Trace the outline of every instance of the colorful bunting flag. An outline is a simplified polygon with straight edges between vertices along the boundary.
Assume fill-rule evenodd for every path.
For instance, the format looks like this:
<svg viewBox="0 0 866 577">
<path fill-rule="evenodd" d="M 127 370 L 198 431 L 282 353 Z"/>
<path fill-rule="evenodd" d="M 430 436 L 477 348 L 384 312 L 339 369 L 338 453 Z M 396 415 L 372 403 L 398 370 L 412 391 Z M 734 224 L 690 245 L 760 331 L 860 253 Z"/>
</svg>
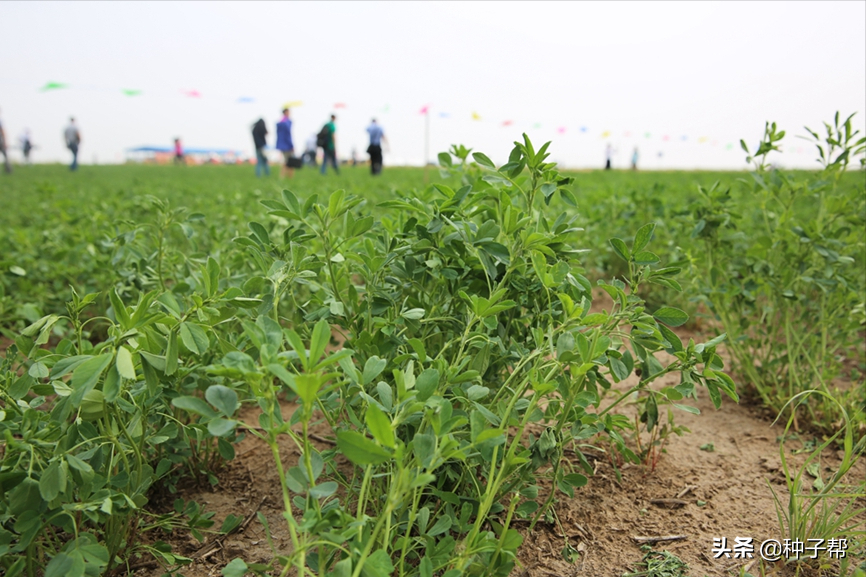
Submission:
<svg viewBox="0 0 866 577">
<path fill-rule="evenodd" d="M 588 131 L 588 128 L 585 126 L 581 126 L 580 129 L 580 131 L 584 133 Z"/>
<path fill-rule="evenodd" d="M 67 84 L 56 82 L 48 82 L 39 90 L 44 92 L 44 91 L 60 89 L 67 88 L 68 86 Z"/>
<path fill-rule="evenodd" d="M 503 128 L 509 126 L 513 124 L 513 121 L 509 120 L 507 120 L 502 123 Z"/>
<path fill-rule="evenodd" d="M 557 128 L 557 132 L 560 134 L 564 134 L 566 130 L 566 127 L 562 126 Z"/>
<path fill-rule="evenodd" d="M 645 132 L 644 137 L 648 139 L 649 138 L 651 138 L 651 133 L 649 132 Z"/>
<path fill-rule="evenodd" d="M 481 116 L 476 112 L 473 111 L 472 114 L 472 120 L 479 121 L 481 120 Z"/>
<path fill-rule="evenodd" d="M 441 112 L 437 115 L 441 118 L 449 118 L 450 116 L 450 114 L 445 112 Z"/>
<path fill-rule="evenodd" d="M 429 105 L 425 105 L 420 109 L 419 114 L 421 114 L 425 115 L 429 113 Z"/>
<path fill-rule="evenodd" d="M 610 137 L 611 133 L 610 131 L 605 131 L 601 134 L 601 138 L 606 138 Z"/>
<path fill-rule="evenodd" d="M 201 93 L 196 90 L 190 90 L 182 92 L 188 97 L 199 98 L 202 96 Z"/>
<path fill-rule="evenodd" d="M 704 136 L 703 137 L 699 137 L 698 141 L 700 145 L 708 141 L 708 138 Z"/>
<path fill-rule="evenodd" d="M 337 109 L 342 109 L 347 107 L 347 105 L 346 104 L 342 102 L 339 102 L 334 104 L 334 108 Z"/>
<path fill-rule="evenodd" d="M 251 97 L 242 97 L 238 98 L 237 103 L 251 103 L 255 101 L 255 99 Z"/>
<path fill-rule="evenodd" d="M 287 108 L 289 109 L 302 106 L 304 102 L 297 100 L 299 101 L 290 101 L 283 104 L 283 108 Z"/>
<path fill-rule="evenodd" d="M 136 96 L 142 94 L 142 90 L 130 89 L 122 89 L 122 93 L 127 96 Z"/>
<path fill-rule="evenodd" d="M 533 126 L 534 129 L 540 129 L 542 125 L 541 124 L 536 122 Z"/>
</svg>

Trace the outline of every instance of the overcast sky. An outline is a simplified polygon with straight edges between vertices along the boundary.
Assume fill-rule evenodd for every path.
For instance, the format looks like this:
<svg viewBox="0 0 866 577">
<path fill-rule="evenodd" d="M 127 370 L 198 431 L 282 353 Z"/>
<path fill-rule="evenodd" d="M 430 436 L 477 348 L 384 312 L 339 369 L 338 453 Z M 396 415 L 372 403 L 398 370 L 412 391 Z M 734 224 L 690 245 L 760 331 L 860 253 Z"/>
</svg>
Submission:
<svg viewBox="0 0 866 577">
<path fill-rule="evenodd" d="M 141 145 L 168 145 L 178 135 L 187 147 L 228 147 L 252 153 L 251 123 L 265 117 L 272 134 L 283 102 L 303 101 L 293 112 L 296 148 L 336 111 L 339 156 L 366 150 L 365 125 L 376 115 L 391 142 L 385 164 L 422 163 L 425 151 L 423 106 L 430 105 L 430 158 L 453 143 L 462 143 L 504 162 L 512 142 L 524 131 L 539 143 L 552 139 L 552 159 L 573 167 L 602 165 L 607 141 L 616 148 L 615 165 L 625 166 L 637 145 L 645 168 L 743 168 L 743 152 L 725 146 L 742 138 L 755 144 L 766 120 L 774 120 L 789 132 L 783 166 L 814 166 L 812 147 L 793 136 L 841 113 L 857 112 L 856 127 L 863 129 L 866 103 L 866 2 L 730 2 L 614 3 L 275 2 L 0 2 L 0 117 L 11 145 L 26 127 L 32 132 L 36 161 L 67 160 L 60 133 L 71 114 L 77 118 L 83 137 L 83 161 L 121 162 L 126 148 Z M 48 82 L 66 83 L 69 88 L 39 91 Z M 121 89 L 142 90 L 138 96 L 125 96 Z M 183 94 L 195 90 L 200 98 Z"/>
</svg>

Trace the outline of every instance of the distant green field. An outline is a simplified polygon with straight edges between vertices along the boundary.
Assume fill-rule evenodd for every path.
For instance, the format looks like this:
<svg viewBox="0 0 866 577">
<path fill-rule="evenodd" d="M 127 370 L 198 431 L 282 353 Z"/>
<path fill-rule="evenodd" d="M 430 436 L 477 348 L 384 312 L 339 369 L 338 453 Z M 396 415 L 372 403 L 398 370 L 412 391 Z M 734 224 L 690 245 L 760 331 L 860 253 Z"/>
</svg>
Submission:
<svg viewBox="0 0 866 577">
<path fill-rule="evenodd" d="M 425 171 L 420 168 L 387 168 L 382 176 L 373 179 L 365 167 L 345 167 L 339 176 L 304 169 L 297 172 L 295 179 L 255 178 L 251 166 L 213 166 L 185 167 L 144 165 L 84 166 L 74 175 L 61 165 L 38 165 L 21 168 L 0 183 L 4 211 L 0 211 L 0 270 L 5 297 L 0 302 L 0 330 L 9 331 L 50 312 L 62 311 L 71 285 L 81 293 L 101 291 L 117 281 L 111 270 L 117 260 L 117 238 L 154 219 L 155 210 L 146 199 L 149 195 L 168 201 L 172 208 L 185 207 L 189 213 L 204 215 L 188 222 L 190 235 L 187 239 L 179 229 L 171 237 L 180 251 L 220 254 L 236 235 L 248 233 L 248 220 L 268 221 L 267 211 L 258 200 L 278 197 L 284 187 L 305 198 L 313 194 L 326 195 L 339 188 L 365 199 L 368 212 L 384 214 L 375 204 L 402 195 L 434 198 L 425 182 Z M 577 215 L 577 222 L 591 231 L 577 242 L 594 251 L 586 257 L 591 264 L 606 262 L 611 254 L 606 234 L 619 234 L 617 227 L 632 228 L 656 219 L 661 231 L 666 217 L 687 211 L 699 185 L 709 186 L 717 180 L 730 187 L 746 173 L 597 171 L 575 173 L 574 193 L 579 207 L 567 209 Z M 428 169 L 429 182 L 441 181 L 437 169 Z M 11 267 L 27 272 L 23 277 L 9 271 Z"/>
</svg>

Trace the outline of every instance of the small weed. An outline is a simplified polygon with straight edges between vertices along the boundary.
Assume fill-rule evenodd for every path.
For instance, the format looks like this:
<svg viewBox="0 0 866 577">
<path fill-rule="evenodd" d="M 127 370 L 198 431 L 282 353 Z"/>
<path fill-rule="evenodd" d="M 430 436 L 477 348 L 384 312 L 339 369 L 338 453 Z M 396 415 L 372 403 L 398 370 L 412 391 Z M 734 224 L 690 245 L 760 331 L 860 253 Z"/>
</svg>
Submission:
<svg viewBox="0 0 866 577">
<path fill-rule="evenodd" d="M 623 574 L 623 577 L 687 577 L 689 566 L 675 555 L 667 551 L 654 551 L 650 545 L 645 545 L 640 548 L 644 553 L 642 560 L 634 565 L 635 569 L 642 569 L 635 572 L 627 573 Z"/>
</svg>

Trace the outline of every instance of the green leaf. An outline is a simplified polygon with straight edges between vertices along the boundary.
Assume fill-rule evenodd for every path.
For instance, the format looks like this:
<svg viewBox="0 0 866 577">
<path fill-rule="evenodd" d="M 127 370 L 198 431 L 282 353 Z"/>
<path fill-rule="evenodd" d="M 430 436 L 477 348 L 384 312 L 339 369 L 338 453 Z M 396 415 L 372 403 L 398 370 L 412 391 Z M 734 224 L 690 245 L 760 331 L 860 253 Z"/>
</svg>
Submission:
<svg viewBox="0 0 866 577">
<path fill-rule="evenodd" d="M 205 398 L 223 414 L 228 417 L 232 416 L 239 406 L 238 397 L 237 393 L 230 388 L 223 385 L 212 385 L 205 391 Z"/>
<path fill-rule="evenodd" d="M 208 279 L 208 285 L 207 296 L 210 297 L 214 296 L 218 290 L 220 271 L 220 267 L 217 261 L 209 255 L 206 266 L 206 270 Z"/>
<path fill-rule="evenodd" d="M 658 321 L 672 327 L 680 326 L 686 323 L 689 317 L 688 314 L 681 310 L 676 308 L 666 306 L 659 309 L 652 316 Z"/>
<path fill-rule="evenodd" d="M 327 482 L 314 486 L 309 489 L 309 495 L 314 498 L 319 499 L 328 497 L 334 494 L 338 488 L 338 483 L 330 481 L 332 482 Z"/>
<path fill-rule="evenodd" d="M 436 439 L 432 434 L 420 433 L 416 433 L 413 439 L 413 452 L 423 468 L 428 468 L 431 464 L 435 454 Z"/>
<path fill-rule="evenodd" d="M 80 557 L 74 558 L 66 553 L 60 552 L 52 558 L 46 567 L 44 577 L 82 577 L 84 573 L 84 564 Z"/>
<path fill-rule="evenodd" d="M 129 380 L 136 380 L 136 375 L 134 365 L 131 353 L 124 345 L 117 348 L 116 364 L 117 370 L 120 376 Z"/>
<path fill-rule="evenodd" d="M 171 403 L 174 407 L 209 418 L 215 418 L 218 414 L 205 401 L 197 397 L 187 396 L 181 396 L 172 399 Z"/>
<path fill-rule="evenodd" d="M 215 437 L 220 437 L 225 436 L 232 432 L 236 427 L 238 423 L 237 421 L 220 418 L 214 418 L 208 422 L 207 428 L 209 433 Z"/>
<path fill-rule="evenodd" d="M 337 446 L 341 453 L 353 463 L 360 466 L 377 465 L 386 462 L 391 458 L 391 454 L 383 448 L 356 431 L 347 431 L 337 431 Z"/>
<path fill-rule="evenodd" d="M 298 355 L 304 369 L 309 369 L 309 364 L 306 347 L 303 344 L 303 342 L 298 334 L 293 329 L 288 329 L 286 332 L 286 337 L 291 347 Z"/>
<path fill-rule="evenodd" d="M 416 379 L 415 387 L 418 393 L 418 399 L 421 401 L 425 401 L 432 396 L 438 387 L 440 376 L 438 369 L 424 369 Z"/>
<path fill-rule="evenodd" d="M 499 438 L 503 436 L 503 431 L 500 429 L 486 429 L 480 433 L 475 440 L 475 445 L 480 444 L 493 439 Z"/>
<path fill-rule="evenodd" d="M 638 253 L 646 247 L 652 237 L 653 232 L 655 227 L 655 223 L 649 223 L 640 228 L 636 234 L 635 239 L 633 243 L 632 250 L 634 253 Z"/>
<path fill-rule="evenodd" d="M 50 501 L 66 490 L 67 480 L 67 468 L 66 463 L 58 459 L 50 463 L 48 467 L 43 471 L 39 481 L 39 491 L 45 501 Z"/>
<path fill-rule="evenodd" d="M 322 384 L 322 382 L 319 376 L 320 375 L 300 374 L 295 377 L 295 383 L 298 395 L 304 403 L 309 404 L 314 403 Z"/>
<path fill-rule="evenodd" d="M 322 319 L 315 326 L 311 337 L 310 350 L 310 364 L 313 365 L 322 357 L 329 341 L 331 333 L 329 324 L 326 320 Z"/>
<path fill-rule="evenodd" d="M 390 420 L 380 408 L 374 404 L 369 404 L 365 417 L 365 421 L 372 435 L 380 444 L 393 449 L 395 445 L 395 439 Z"/>
<path fill-rule="evenodd" d="M 114 314 L 114 315 L 118 322 L 124 330 L 128 330 L 132 325 L 130 317 L 125 306 L 113 288 L 109 293 L 110 300 Z"/>
<path fill-rule="evenodd" d="M 433 577 L 433 566 L 431 561 L 429 557 L 426 556 L 421 559 L 419 566 L 419 577 Z"/>
<path fill-rule="evenodd" d="M 113 355 L 110 353 L 105 353 L 88 360 L 79 365 L 73 372 L 72 379 L 72 387 L 74 391 L 70 398 L 70 402 L 74 408 L 79 407 L 85 394 L 94 388 L 98 381 L 102 373 L 112 360 Z"/>
<path fill-rule="evenodd" d="M 442 514 L 433 526 L 427 531 L 426 535 L 431 537 L 445 533 L 450 530 L 453 522 L 450 516 L 446 514 Z"/>
<path fill-rule="evenodd" d="M 178 352 L 177 331 L 172 330 L 169 335 L 165 358 L 165 369 L 164 371 L 165 375 L 170 376 L 176 372 L 178 365 Z"/>
<path fill-rule="evenodd" d="M 267 368 L 272 374 L 276 376 L 293 391 L 297 394 L 297 389 L 294 375 L 281 365 L 273 363 L 275 364 L 269 364 Z"/>
<path fill-rule="evenodd" d="M 573 333 L 565 332 L 558 337 L 555 345 L 557 357 L 561 357 L 566 352 L 573 351 L 575 344 L 575 339 Z"/>
<path fill-rule="evenodd" d="M 369 358 L 365 364 L 362 377 L 362 383 L 365 385 L 370 383 L 383 371 L 387 364 L 387 360 L 379 358 L 380 357 L 374 355 Z"/>
<path fill-rule="evenodd" d="M 328 577 L 351 577 L 352 573 L 352 557 L 346 557 L 340 561 L 335 564 L 332 569 L 328 574 Z"/>
<path fill-rule="evenodd" d="M 221 572 L 224 577 L 244 577 L 248 570 L 247 564 L 241 558 L 235 558 L 224 567 Z"/>
<path fill-rule="evenodd" d="M 577 488 L 582 487 L 586 485 L 588 481 L 587 477 L 581 474 L 573 473 L 564 476 L 563 480 L 568 484 L 573 487 Z"/>
<path fill-rule="evenodd" d="M 692 414 L 696 414 L 696 415 L 700 414 L 700 410 L 697 408 L 692 406 L 675 403 L 671 404 L 676 408 Z"/>
<path fill-rule="evenodd" d="M 402 315 L 404 318 L 412 320 L 418 320 L 424 317 L 426 311 L 422 308 L 414 308 L 403 312 Z"/>
<path fill-rule="evenodd" d="M 611 238 L 609 242 L 618 256 L 619 256 L 624 260 L 628 262 L 630 259 L 631 255 L 624 241 L 618 238 Z"/>
<path fill-rule="evenodd" d="M 394 571 L 394 567 L 391 561 L 390 555 L 384 549 L 377 549 L 365 560 L 361 573 L 362 577 L 390 577 Z"/>
<path fill-rule="evenodd" d="M 407 341 L 412 348 L 415 352 L 418 357 L 419 362 L 424 363 L 427 359 L 426 350 L 423 343 L 420 339 L 416 338 L 412 338 Z"/>
<path fill-rule="evenodd" d="M 472 153 L 473 159 L 480 165 L 495 170 L 495 166 L 491 159 L 484 154 L 479 152 Z"/>
<path fill-rule="evenodd" d="M 28 369 L 28 374 L 35 379 L 39 379 L 48 377 L 49 373 L 48 367 L 41 361 L 37 361 Z"/>
<path fill-rule="evenodd" d="M 180 336 L 184 345 L 193 353 L 200 355 L 206 352 L 209 346 L 209 341 L 206 333 L 199 325 L 192 323 L 185 322 L 180 324 Z"/>
<path fill-rule="evenodd" d="M 639 251 L 641 252 L 636 252 L 633 256 L 635 263 L 639 265 L 648 265 L 655 264 L 660 262 L 660 258 L 652 252 L 646 251 Z"/>
</svg>

